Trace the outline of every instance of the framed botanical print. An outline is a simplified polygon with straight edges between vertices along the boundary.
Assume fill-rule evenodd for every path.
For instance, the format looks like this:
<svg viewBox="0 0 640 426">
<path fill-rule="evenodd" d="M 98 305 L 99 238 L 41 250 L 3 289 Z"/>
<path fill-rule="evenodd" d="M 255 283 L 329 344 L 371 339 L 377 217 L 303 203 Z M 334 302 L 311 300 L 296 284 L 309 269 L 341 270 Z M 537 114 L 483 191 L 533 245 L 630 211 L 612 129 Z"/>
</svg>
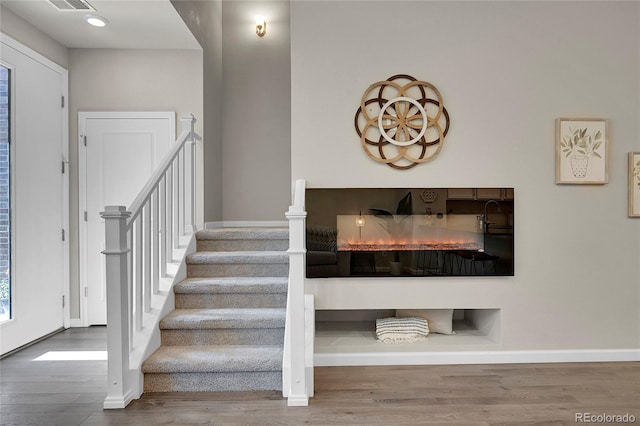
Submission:
<svg viewBox="0 0 640 426">
<path fill-rule="evenodd" d="M 606 184 L 608 180 L 607 168 L 609 144 L 607 130 L 607 120 L 603 119 L 559 118 L 557 122 L 556 153 L 556 184 Z"/>
<path fill-rule="evenodd" d="M 628 201 L 629 217 L 640 217 L 640 152 L 629 152 L 628 166 L 629 168 L 628 172 L 629 176 Z"/>
</svg>

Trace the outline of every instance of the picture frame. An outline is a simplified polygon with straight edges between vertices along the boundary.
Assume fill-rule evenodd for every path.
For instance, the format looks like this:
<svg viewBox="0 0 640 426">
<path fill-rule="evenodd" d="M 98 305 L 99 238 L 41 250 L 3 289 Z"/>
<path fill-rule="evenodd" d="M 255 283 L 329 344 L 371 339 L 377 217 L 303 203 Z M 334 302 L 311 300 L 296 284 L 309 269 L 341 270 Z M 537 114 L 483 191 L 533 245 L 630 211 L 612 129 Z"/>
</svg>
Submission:
<svg viewBox="0 0 640 426">
<path fill-rule="evenodd" d="M 609 149 L 608 130 L 608 123 L 607 119 L 583 118 L 558 118 L 556 125 L 556 184 L 589 184 L 596 185 L 608 183 L 608 153 Z"/>
<path fill-rule="evenodd" d="M 640 152 L 629 152 L 628 157 L 628 173 L 629 177 L 628 200 L 628 213 L 629 217 L 640 217 Z"/>
</svg>

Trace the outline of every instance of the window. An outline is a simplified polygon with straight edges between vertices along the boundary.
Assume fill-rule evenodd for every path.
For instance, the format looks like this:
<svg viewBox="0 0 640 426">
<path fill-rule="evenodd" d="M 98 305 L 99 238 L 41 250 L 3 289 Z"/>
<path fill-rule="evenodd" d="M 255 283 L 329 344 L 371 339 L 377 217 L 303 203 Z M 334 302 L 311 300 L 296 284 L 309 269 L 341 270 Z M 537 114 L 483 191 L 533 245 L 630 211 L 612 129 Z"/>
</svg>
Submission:
<svg viewBox="0 0 640 426">
<path fill-rule="evenodd" d="M 0 322 L 12 319 L 11 298 L 12 291 L 11 278 L 11 211 L 10 207 L 11 185 L 10 148 L 10 85 L 11 71 L 7 68 L 0 65 Z"/>
</svg>

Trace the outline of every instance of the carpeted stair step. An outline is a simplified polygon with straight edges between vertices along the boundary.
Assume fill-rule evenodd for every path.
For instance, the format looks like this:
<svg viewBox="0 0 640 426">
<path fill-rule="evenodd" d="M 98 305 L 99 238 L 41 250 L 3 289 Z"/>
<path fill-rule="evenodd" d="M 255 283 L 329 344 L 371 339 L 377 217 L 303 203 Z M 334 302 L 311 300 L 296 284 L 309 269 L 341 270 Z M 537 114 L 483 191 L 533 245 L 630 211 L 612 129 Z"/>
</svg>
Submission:
<svg viewBox="0 0 640 426">
<path fill-rule="evenodd" d="M 175 285 L 174 289 L 175 297 L 175 308 L 180 309 L 209 308 L 282 308 L 286 306 L 287 285 L 288 277 L 220 277 L 218 278 L 189 278 Z"/>
<path fill-rule="evenodd" d="M 278 251 L 249 251 L 227 252 L 197 252 L 187 256 L 186 260 L 187 266 L 187 278 L 212 277 L 284 277 L 288 275 L 289 263 L 289 257 L 286 252 Z"/>
<path fill-rule="evenodd" d="M 274 227 L 272 228 L 228 228 L 206 229 L 197 232 L 196 236 L 197 240 L 197 251 L 287 251 L 289 243 L 288 228 L 282 227 Z"/>
<path fill-rule="evenodd" d="M 161 341 L 163 346 L 228 345 L 282 345 L 284 340 L 284 330 L 286 310 L 282 308 L 256 308 L 252 309 L 176 309 L 169 314 L 160 321 Z"/>
<path fill-rule="evenodd" d="M 282 390 L 282 346 L 235 345 L 220 345 L 216 346 L 162 346 L 143 363 L 144 392 L 191 391 L 231 391 L 254 390 Z"/>
<path fill-rule="evenodd" d="M 176 309 L 160 321 L 161 347 L 143 363 L 144 392 L 186 391 L 282 390 L 282 358 L 289 265 L 287 228 L 223 228 L 202 230 L 197 233 L 197 252 L 186 257 L 187 278 L 174 286 Z"/>
</svg>

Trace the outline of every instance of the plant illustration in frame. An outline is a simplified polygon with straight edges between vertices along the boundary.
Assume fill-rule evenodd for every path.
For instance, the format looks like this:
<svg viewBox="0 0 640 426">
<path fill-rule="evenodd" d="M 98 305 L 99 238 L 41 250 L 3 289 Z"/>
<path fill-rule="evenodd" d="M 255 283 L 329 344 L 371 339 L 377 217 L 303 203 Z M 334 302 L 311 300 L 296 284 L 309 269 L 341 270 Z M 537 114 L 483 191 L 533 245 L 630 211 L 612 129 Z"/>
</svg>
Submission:
<svg viewBox="0 0 640 426">
<path fill-rule="evenodd" d="M 640 152 L 629 152 L 629 197 L 628 201 L 629 211 L 629 217 L 640 217 Z"/>
<path fill-rule="evenodd" d="M 560 118 L 557 122 L 556 163 L 556 184 L 607 184 L 607 154 L 608 150 L 607 127 L 607 121 L 603 119 L 578 119 Z"/>
</svg>

